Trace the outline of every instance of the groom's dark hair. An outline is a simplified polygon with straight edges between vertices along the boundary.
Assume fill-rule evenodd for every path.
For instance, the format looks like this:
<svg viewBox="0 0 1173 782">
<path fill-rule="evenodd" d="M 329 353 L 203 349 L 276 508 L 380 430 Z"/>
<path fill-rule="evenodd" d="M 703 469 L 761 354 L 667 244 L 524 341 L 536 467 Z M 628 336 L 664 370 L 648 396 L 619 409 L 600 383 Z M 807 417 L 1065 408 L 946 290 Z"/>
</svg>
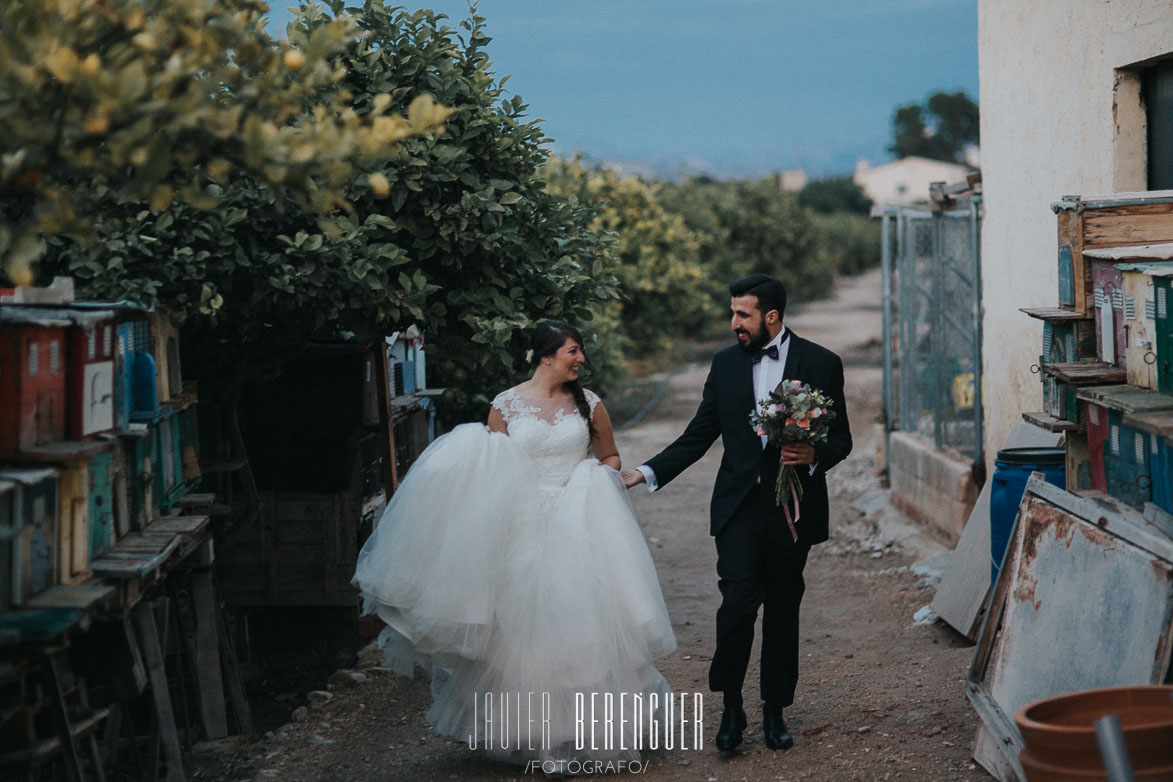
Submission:
<svg viewBox="0 0 1173 782">
<path fill-rule="evenodd" d="M 764 315 L 771 310 L 777 310 L 780 320 L 784 317 L 787 300 L 787 293 L 783 284 L 771 276 L 764 274 L 752 274 L 733 283 L 728 287 L 733 297 L 751 295 L 757 298 L 759 311 Z"/>
</svg>

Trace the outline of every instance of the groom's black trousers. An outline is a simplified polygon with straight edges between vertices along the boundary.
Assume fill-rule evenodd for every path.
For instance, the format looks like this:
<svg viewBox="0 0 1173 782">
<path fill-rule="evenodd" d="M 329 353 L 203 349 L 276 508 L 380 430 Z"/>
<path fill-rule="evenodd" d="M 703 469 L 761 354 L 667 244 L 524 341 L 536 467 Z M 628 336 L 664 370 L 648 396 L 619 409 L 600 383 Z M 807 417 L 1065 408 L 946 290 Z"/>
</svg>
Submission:
<svg viewBox="0 0 1173 782">
<path fill-rule="evenodd" d="M 760 694 L 769 706 L 786 707 L 793 703 L 798 676 L 799 644 L 799 609 L 805 586 L 803 573 L 810 547 L 793 545 L 789 529 L 784 519 L 766 512 L 763 503 L 773 500 L 756 485 L 716 536 L 719 584 L 722 600 L 716 619 L 717 642 L 709 673 L 709 685 L 712 690 L 740 695 L 751 653 L 758 607 L 763 609 Z"/>
</svg>

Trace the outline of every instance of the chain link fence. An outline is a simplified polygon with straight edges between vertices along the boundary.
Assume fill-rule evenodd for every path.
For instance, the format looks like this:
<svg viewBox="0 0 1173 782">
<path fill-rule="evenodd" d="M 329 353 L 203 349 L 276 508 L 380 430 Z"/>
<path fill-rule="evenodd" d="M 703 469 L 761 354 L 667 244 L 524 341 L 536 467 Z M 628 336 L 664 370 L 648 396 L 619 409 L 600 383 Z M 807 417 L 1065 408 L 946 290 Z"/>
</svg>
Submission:
<svg viewBox="0 0 1173 782">
<path fill-rule="evenodd" d="M 886 431 L 901 430 L 923 437 L 939 449 L 950 449 L 979 464 L 983 459 L 981 371 L 980 195 L 956 200 L 954 209 L 945 211 L 889 206 L 878 209 L 883 229 L 884 380 L 884 411 Z"/>
</svg>

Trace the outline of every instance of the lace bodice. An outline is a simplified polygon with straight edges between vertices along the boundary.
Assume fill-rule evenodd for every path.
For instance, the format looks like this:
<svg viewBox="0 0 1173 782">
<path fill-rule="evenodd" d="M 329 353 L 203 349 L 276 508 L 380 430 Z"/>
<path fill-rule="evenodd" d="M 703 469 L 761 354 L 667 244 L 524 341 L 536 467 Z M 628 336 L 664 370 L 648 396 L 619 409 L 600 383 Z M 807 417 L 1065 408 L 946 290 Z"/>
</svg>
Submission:
<svg viewBox="0 0 1173 782">
<path fill-rule="evenodd" d="M 546 398 L 532 397 L 511 388 L 495 396 L 492 404 L 502 415 L 507 425 L 510 438 L 521 444 L 538 464 L 540 483 L 564 485 L 577 464 L 587 455 L 590 445 L 589 430 L 586 422 L 579 413 L 572 397 Z M 586 389 L 585 396 L 593 418 L 600 397 Z"/>
</svg>

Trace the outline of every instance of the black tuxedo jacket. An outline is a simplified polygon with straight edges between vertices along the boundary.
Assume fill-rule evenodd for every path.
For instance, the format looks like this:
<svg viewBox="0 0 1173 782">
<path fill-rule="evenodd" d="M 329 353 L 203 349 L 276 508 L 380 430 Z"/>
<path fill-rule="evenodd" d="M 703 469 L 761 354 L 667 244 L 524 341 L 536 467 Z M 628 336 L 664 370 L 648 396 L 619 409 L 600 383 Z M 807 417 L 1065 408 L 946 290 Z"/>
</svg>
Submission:
<svg viewBox="0 0 1173 782">
<path fill-rule="evenodd" d="M 751 358 L 737 344 L 715 354 L 697 411 L 681 436 L 646 464 L 653 470 L 661 488 L 703 456 L 719 435 L 725 448 L 711 500 L 711 534 L 716 536 L 760 478 L 761 513 L 770 521 L 786 525 L 783 510 L 774 503 L 774 489 L 780 465 L 780 449 L 772 445 L 763 449 L 760 438 L 751 427 L 749 416 L 755 406 Z M 830 395 L 836 417 L 830 422 L 828 441 L 814 444 L 817 466 L 813 475 L 805 465 L 795 470 L 803 486 L 797 546 L 819 544 L 828 538 L 829 506 L 825 474 L 851 452 L 852 442 L 844 396 L 843 364 L 836 354 L 791 332 L 783 378 L 801 381 Z"/>
</svg>

